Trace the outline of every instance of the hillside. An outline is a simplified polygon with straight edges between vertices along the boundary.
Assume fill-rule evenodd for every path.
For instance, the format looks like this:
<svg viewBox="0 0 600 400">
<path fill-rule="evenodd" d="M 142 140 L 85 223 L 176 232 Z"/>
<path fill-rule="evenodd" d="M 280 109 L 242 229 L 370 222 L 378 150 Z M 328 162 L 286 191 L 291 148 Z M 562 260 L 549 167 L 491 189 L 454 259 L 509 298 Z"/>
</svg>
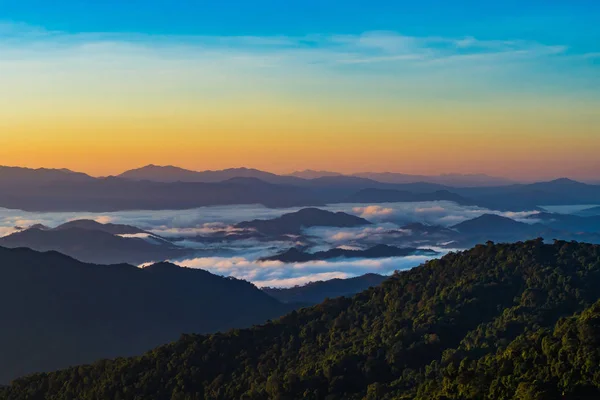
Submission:
<svg viewBox="0 0 600 400">
<path fill-rule="evenodd" d="M 190 335 L 139 357 L 108 361 L 48 374 L 40 374 L 18 380 L 4 393 L 4 398 L 19 399 L 109 398 L 132 399 L 364 399 L 591 399 L 600 396 L 599 310 L 600 246 L 562 242 L 546 245 L 540 240 L 498 246 L 490 243 L 459 254 L 452 253 L 415 269 L 397 274 L 380 285 L 350 298 L 340 298 L 298 311 L 263 326 L 206 336 Z"/>
<path fill-rule="evenodd" d="M 212 332 L 251 325 L 282 315 L 289 309 L 248 282 L 217 276 L 202 270 L 181 268 L 171 264 L 156 264 L 144 269 L 125 264 L 102 266 L 82 263 L 56 252 L 40 253 L 27 249 L 11 250 L 0 247 L 0 314 L 4 323 L 0 335 L 0 385 L 12 379 L 35 371 L 48 371 L 97 360 L 102 358 L 140 354 L 156 346 L 175 340 L 184 332 Z"/>
</svg>

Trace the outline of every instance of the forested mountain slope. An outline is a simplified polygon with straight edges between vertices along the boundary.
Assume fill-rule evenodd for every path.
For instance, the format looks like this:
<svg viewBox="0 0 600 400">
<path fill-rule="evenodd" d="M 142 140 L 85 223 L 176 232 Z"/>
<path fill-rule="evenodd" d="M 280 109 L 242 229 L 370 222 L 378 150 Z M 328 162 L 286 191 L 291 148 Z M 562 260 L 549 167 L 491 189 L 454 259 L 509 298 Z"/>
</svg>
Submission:
<svg viewBox="0 0 600 400">
<path fill-rule="evenodd" d="M 489 243 L 463 253 L 451 254 L 409 271 L 397 274 L 382 284 L 350 298 L 339 298 L 292 313 L 276 321 L 253 328 L 206 336 L 186 335 L 175 343 L 158 348 L 140 357 L 102 362 L 49 374 L 40 374 L 18 380 L 5 390 L 3 398 L 16 399 L 432 399 L 523 399 L 600 398 L 600 304 L 600 246 L 562 242 L 547 245 L 537 240 L 523 243 L 496 245 Z"/>
</svg>

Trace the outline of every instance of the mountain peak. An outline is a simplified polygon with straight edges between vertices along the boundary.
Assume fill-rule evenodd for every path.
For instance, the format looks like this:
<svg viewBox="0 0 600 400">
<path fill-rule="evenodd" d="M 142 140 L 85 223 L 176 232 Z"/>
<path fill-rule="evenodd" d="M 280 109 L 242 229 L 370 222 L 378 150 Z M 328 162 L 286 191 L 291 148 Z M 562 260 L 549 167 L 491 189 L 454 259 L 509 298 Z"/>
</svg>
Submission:
<svg viewBox="0 0 600 400">
<path fill-rule="evenodd" d="M 551 181 L 547 183 L 555 184 L 566 185 L 584 185 L 584 183 L 568 178 L 564 177 L 563 178 L 559 178 Z"/>
</svg>

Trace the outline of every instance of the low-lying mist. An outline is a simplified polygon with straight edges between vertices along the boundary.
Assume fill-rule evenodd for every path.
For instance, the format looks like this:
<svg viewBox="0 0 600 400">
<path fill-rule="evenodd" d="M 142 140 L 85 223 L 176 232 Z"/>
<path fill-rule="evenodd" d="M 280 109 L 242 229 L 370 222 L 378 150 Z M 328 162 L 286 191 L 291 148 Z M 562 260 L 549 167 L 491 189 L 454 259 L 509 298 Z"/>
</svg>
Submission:
<svg viewBox="0 0 600 400">
<path fill-rule="evenodd" d="M 0 209 L 0 237 L 37 224 L 53 227 L 72 220 L 89 219 L 99 222 L 132 225 L 172 241 L 178 246 L 194 250 L 193 257 L 169 260 L 185 267 L 205 269 L 213 273 L 248 280 L 259 286 L 294 286 L 317 280 L 352 277 L 368 273 L 391 274 L 396 270 L 409 269 L 433 257 L 420 255 L 374 259 L 340 259 L 299 263 L 285 263 L 277 261 L 259 261 L 260 258 L 275 255 L 295 246 L 309 252 L 324 251 L 334 248 L 355 249 L 366 249 L 379 243 L 402 247 L 427 248 L 435 247 L 441 254 L 452 250 L 452 243 L 417 240 L 407 225 L 413 223 L 446 227 L 486 214 L 496 214 L 528 222 L 535 222 L 534 215 L 538 212 L 507 213 L 471 206 L 463 206 L 447 201 L 431 202 L 371 204 L 338 204 L 319 208 L 329 211 L 340 211 L 367 219 L 372 225 L 354 228 L 323 227 L 306 229 L 302 235 L 289 235 L 277 238 L 243 237 L 244 230 L 234 226 L 239 222 L 257 219 L 269 219 L 300 210 L 297 208 L 272 209 L 261 206 L 225 206 L 205 207 L 181 211 L 132 211 L 105 213 L 37 213 L 14 210 Z M 153 240 L 142 235 L 130 236 L 143 240 Z"/>
</svg>

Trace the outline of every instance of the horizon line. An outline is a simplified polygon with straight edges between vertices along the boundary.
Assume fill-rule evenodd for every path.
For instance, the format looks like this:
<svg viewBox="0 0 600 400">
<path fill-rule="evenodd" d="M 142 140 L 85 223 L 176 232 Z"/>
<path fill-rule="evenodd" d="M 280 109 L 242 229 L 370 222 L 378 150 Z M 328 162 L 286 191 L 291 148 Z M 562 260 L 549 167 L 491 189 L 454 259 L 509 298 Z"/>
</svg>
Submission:
<svg viewBox="0 0 600 400">
<path fill-rule="evenodd" d="M 19 165 L 0 165 L 0 168 L 6 168 L 23 169 L 36 171 L 43 170 L 66 171 L 73 173 L 83 174 L 93 178 L 102 178 L 119 177 L 126 172 L 138 170 L 150 167 L 165 168 L 174 168 L 195 173 L 221 172 L 231 170 L 250 170 L 267 173 L 279 176 L 293 176 L 297 173 L 308 172 L 335 174 L 339 176 L 353 177 L 358 177 L 363 174 L 380 174 L 403 175 L 409 177 L 438 178 L 449 177 L 470 177 L 479 176 L 487 178 L 505 180 L 507 185 L 512 184 L 523 184 L 541 182 L 547 182 L 564 179 L 567 179 L 583 183 L 600 183 L 600 176 L 597 178 L 581 179 L 573 178 L 568 175 L 559 175 L 552 177 L 529 179 L 520 180 L 500 175 L 491 175 L 486 173 L 478 172 L 461 173 L 457 172 L 444 172 L 436 174 L 426 174 L 399 172 L 391 171 L 387 170 L 383 171 L 365 170 L 358 172 L 342 172 L 330 170 L 308 168 L 300 169 L 285 173 L 278 173 L 264 169 L 245 166 L 230 167 L 218 169 L 193 169 L 182 167 L 172 164 L 158 164 L 150 163 L 137 167 L 129 168 L 120 173 L 107 175 L 90 173 L 65 167 L 61 168 L 53 167 L 34 167 Z M 300 179 L 312 179 L 297 177 Z"/>
</svg>

